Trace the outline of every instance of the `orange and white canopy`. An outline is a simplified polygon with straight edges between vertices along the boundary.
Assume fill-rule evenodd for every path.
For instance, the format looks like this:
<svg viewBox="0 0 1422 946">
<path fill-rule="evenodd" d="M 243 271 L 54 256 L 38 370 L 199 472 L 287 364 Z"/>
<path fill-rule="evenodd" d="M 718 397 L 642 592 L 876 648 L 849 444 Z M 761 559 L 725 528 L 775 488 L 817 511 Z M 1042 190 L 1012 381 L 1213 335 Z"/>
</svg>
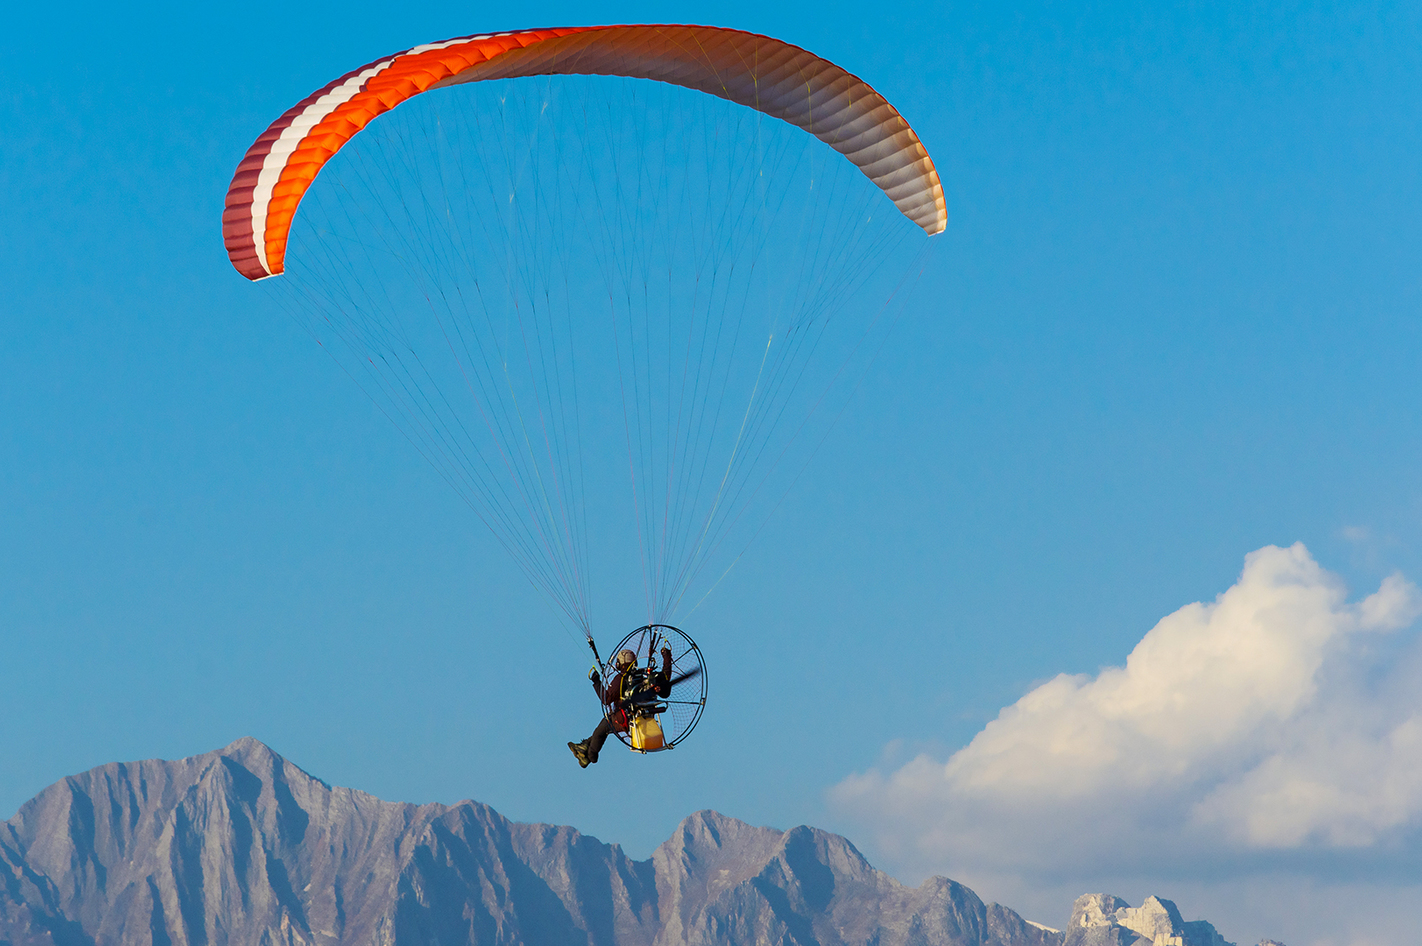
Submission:
<svg viewBox="0 0 1422 946">
<path fill-rule="evenodd" d="M 255 280 L 282 273 L 289 229 L 299 202 L 326 162 L 374 118 L 426 90 L 487 79 L 564 74 L 604 75 L 651 79 L 705 92 L 758 110 L 804 129 L 843 154 L 891 198 L 901 212 L 932 235 L 944 231 L 947 216 L 941 184 L 931 159 L 915 133 L 892 105 L 864 82 L 843 69 L 800 48 L 769 37 L 731 29 L 681 25 L 624 25 L 544 29 L 477 35 L 418 46 L 377 61 L 342 76 L 289 109 L 256 140 L 238 166 L 226 198 L 222 232 L 231 262 L 243 276 Z"/>
</svg>

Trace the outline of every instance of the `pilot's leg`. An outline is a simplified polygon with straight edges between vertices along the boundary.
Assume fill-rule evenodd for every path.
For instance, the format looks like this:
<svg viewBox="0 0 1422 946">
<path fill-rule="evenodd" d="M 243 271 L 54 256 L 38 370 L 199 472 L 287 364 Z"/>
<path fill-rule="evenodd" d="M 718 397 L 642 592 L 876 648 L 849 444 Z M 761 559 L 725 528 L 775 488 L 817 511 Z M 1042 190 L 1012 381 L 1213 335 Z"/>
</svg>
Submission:
<svg viewBox="0 0 1422 946">
<path fill-rule="evenodd" d="M 612 722 L 605 716 L 599 723 L 587 741 L 587 755 L 590 764 L 597 761 L 601 749 L 612 729 Z"/>
</svg>

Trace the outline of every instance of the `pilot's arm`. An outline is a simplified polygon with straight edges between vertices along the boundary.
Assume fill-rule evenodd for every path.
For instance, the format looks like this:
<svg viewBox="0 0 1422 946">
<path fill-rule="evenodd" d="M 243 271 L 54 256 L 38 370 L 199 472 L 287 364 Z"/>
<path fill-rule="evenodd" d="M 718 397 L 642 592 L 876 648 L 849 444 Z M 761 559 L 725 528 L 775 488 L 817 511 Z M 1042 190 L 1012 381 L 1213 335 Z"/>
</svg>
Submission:
<svg viewBox="0 0 1422 946">
<path fill-rule="evenodd" d="M 660 672 L 656 674 L 652 682 L 655 693 L 662 698 L 669 697 L 671 689 L 670 679 L 671 669 L 671 650 L 667 647 L 663 647 L 661 653 L 663 666 Z"/>
</svg>

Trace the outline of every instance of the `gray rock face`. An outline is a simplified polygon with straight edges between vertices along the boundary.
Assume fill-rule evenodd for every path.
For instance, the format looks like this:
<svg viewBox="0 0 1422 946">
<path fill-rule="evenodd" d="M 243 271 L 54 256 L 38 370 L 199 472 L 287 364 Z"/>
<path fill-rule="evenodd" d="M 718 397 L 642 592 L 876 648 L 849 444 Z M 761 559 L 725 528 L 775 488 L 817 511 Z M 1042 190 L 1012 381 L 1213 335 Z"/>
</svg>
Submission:
<svg viewBox="0 0 1422 946">
<path fill-rule="evenodd" d="M 754 827 L 709 811 L 691 815 L 648 861 L 631 861 L 619 849 L 565 827 L 512 823 L 487 806 L 469 802 L 454 806 L 400 804 L 324 784 L 250 738 L 221 750 L 174 762 L 150 761 L 102 766 L 49 787 L 0 827 L 0 946 L 453 946 L 459 944 L 578 946 L 1063 946 L 1063 935 L 1029 923 L 1008 908 L 985 904 L 968 888 L 940 877 L 911 889 L 872 868 L 846 839 L 804 826 L 785 831 Z M 1189 939 L 1186 946 L 1217 946 L 1216 941 Z"/>
<path fill-rule="evenodd" d="M 1151 896 L 1139 908 L 1132 908 L 1120 898 L 1105 894 L 1088 894 L 1077 899 L 1065 935 L 1065 946 L 1235 946 L 1223 939 L 1210 923 L 1203 921 L 1184 921 L 1174 902 Z"/>
</svg>

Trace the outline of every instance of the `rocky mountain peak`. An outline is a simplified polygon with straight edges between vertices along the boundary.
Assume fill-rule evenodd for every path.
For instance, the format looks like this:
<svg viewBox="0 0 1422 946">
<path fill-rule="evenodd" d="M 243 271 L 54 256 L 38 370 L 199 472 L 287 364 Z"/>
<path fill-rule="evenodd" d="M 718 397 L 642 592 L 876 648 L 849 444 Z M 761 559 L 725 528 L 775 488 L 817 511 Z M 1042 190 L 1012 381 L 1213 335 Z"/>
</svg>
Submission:
<svg viewBox="0 0 1422 946">
<path fill-rule="evenodd" d="M 1222 938 L 1211 924 L 1203 921 L 1184 921 L 1176 905 L 1171 901 L 1154 896 L 1148 897 L 1140 907 L 1131 908 L 1124 900 L 1107 894 L 1090 894 L 1077 898 L 1065 936 L 1065 946 L 1235 946 Z"/>
<path fill-rule="evenodd" d="M 214 752 L 182 759 L 109 764 L 59 781 L 0 824 L 0 946 L 388 946 L 468 943 L 531 946 L 706 946 L 766 942 L 795 946 L 1052 946 L 1106 943 L 1164 946 L 1223 946 L 1210 924 L 1181 922 L 1173 904 L 1153 897 L 1137 909 L 1104 894 L 1080 899 L 1066 934 L 1033 923 L 947 878 L 934 877 L 913 889 L 874 869 L 849 840 L 805 825 L 786 830 L 756 827 L 709 810 L 693 814 L 645 861 L 632 861 L 618 848 L 563 826 L 513 823 L 479 802 L 416 805 L 383 800 L 316 779 L 253 738 L 244 738 Z"/>
<path fill-rule="evenodd" d="M 1093 928 L 1112 925 L 1118 912 L 1129 907 L 1126 901 L 1111 895 L 1099 893 L 1083 895 L 1075 901 L 1069 927 L 1074 928 Z"/>
</svg>

